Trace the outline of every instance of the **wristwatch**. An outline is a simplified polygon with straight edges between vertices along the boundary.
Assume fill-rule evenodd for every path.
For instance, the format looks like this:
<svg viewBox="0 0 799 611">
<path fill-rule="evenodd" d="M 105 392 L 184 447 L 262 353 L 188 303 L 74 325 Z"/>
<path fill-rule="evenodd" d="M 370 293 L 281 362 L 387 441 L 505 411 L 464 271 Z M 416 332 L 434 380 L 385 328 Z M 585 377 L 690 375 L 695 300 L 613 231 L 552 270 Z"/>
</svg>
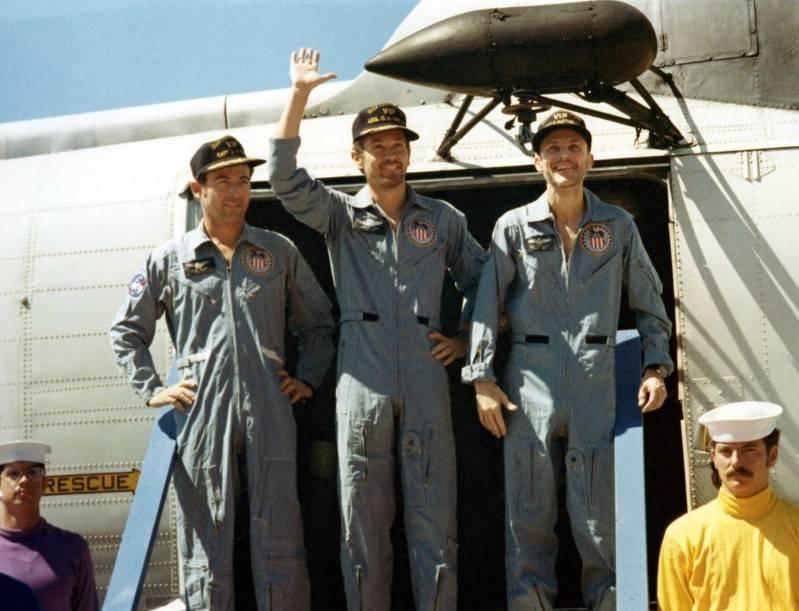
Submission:
<svg viewBox="0 0 799 611">
<path fill-rule="evenodd" d="M 660 364 L 655 366 L 649 366 L 645 369 L 651 370 L 658 374 L 662 378 L 666 378 L 668 374 L 668 369 L 664 364 Z"/>
</svg>

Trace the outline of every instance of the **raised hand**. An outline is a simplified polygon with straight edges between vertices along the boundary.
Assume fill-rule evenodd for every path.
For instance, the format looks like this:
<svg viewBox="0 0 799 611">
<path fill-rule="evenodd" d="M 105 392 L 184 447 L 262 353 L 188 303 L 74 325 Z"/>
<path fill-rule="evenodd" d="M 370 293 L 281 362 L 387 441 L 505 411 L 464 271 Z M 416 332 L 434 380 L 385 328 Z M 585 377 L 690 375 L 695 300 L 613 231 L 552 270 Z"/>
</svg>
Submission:
<svg viewBox="0 0 799 611">
<path fill-rule="evenodd" d="M 337 77 L 334 73 L 319 74 L 319 68 L 320 52 L 310 48 L 302 48 L 291 53 L 290 64 L 290 76 L 293 87 L 310 90 L 325 82 Z"/>
</svg>

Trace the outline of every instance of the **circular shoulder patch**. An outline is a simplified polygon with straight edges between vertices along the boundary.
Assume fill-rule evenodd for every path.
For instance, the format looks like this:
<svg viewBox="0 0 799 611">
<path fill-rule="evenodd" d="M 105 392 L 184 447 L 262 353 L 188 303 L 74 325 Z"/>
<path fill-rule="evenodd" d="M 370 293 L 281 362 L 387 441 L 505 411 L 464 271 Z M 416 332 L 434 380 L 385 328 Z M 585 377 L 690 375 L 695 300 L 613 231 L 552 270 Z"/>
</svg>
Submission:
<svg viewBox="0 0 799 611">
<path fill-rule="evenodd" d="M 437 236 L 437 232 L 434 226 L 430 221 L 423 219 L 416 219 L 407 223 L 406 230 L 406 235 L 411 242 L 417 246 L 422 247 L 427 247 L 433 244 Z"/>
<path fill-rule="evenodd" d="M 593 255 L 601 255 L 608 251 L 613 242 L 613 238 L 607 225 L 600 223 L 591 223 L 583 228 L 580 234 L 580 244 L 584 250 Z"/>
<path fill-rule="evenodd" d="M 142 273 L 137 273 L 130 281 L 128 284 L 128 292 L 130 296 L 135 298 L 142 295 L 147 285 L 147 281 Z"/>
<path fill-rule="evenodd" d="M 272 254 L 267 250 L 254 246 L 250 245 L 242 251 L 241 258 L 241 262 L 248 271 L 254 274 L 261 276 L 267 275 L 273 268 L 274 263 Z"/>
</svg>

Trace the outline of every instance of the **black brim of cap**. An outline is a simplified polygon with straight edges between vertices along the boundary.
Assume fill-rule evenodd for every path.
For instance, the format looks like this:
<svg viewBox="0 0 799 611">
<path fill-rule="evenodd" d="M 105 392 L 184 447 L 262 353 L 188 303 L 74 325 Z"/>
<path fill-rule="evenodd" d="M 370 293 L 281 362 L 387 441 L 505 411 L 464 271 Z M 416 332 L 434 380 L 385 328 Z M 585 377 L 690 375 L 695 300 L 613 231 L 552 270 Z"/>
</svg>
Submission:
<svg viewBox="0 0 799 611">
<path fill-rule="evenodd" d="M 259 166 L 267 162 L 266 160 L 257 158 L 244 158 L 241 157 L 237 158 L 233 158 L 220 161 L 216 161 L 206 165 L 199 170 L 195 178 L 198 178 L 207 172 L 227 167 L 244 164 L 248 165 L 252 168 Z"/>
<path fill-rule="evenodd" d="M 353 141 L 357 140 L 368 135 L 385 131 L 396 130 L 400 130 L 406 133 L 409 141 L 414 141 L 420 138 L 418 134 L 409 128 L 397 125 L 384 125 L 373 128 L 362 130 L 353 140 Z"/>
</svg>

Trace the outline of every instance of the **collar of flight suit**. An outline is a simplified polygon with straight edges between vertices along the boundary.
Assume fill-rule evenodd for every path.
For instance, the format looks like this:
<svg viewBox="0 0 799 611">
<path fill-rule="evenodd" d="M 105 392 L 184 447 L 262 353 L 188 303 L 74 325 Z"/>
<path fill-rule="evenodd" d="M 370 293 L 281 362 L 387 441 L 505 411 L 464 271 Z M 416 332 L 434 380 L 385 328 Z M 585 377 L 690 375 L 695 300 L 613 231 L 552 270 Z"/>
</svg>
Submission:
<svg viewBox="0 0 799 611">
<path fill-rule="evenodd" d="M 363 209 L 373 207 L 376 209 L 375 203 L 371 196 L 368 186 L 364 186 L 354 197 L 350 203 L 354 208 Z M 414 206 L 418 206 L 427 210 L 433 210 L 430 202 L 423 197 L 419 196 L 411 186 L 406 184 L 406 200 L 405 207 L 408 208 Z"/>
<path fill-rule="evenodd" d="M 207 243 L 213 243 L 205 230 L 204 225 L 201 221 L 197 227 L 186 234 L 186 242 L 188 247 L 196 253 L 199 247 Z M 245 241 L 258 246 L 265 247 L 257 229 L 245 223 L 244 227 L 238 241 L 237 245 Z"/>
<path fill-rule="evenodd" d="M 581 222 L 581 226 L 591 222 L 609 220 L 622 216 L 621 211 L 614 206 L 606 204 L 589 190 L 584 188 L 583 192 L 586 205 L 586 211 Z M 528 205 L 526 211 L 527 221 L 531 223 L 554 219 L 548 203 L 546 190 L 538 199 Z"/>
</svg>

